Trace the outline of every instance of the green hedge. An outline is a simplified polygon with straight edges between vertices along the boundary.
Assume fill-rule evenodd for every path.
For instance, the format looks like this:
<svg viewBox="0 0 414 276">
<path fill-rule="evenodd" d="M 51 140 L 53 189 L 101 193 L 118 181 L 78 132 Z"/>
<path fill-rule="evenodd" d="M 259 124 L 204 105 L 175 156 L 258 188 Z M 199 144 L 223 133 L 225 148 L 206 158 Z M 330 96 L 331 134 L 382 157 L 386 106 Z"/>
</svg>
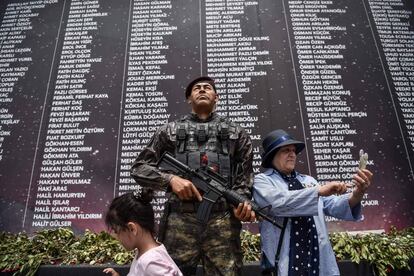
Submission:
<svg viewBox="0 0 414 276">
<path fill-rule="evenodd" d="M 121 245 L 106 232 L 94 233 L 87 230 L 82 236 L 76 236 L 71 229 L 60 228 L 51 230 L 43 230 L 30 237 L 26 233 L 12 234 L 0 232 L 0 271 L 16 271 L 15 275 L 34 275 L 41 264 L 93 264 L 114 263 L 120 265 L 131 263 L 133 256 L 132 252 L 125 251 Z M 414 228 L 409 228 L 402 231 L 391 230 L 388 234 L 374 234 L 352 235 L 345 233 L 331 233 L 330 238 L 338 260 L 351 260 L 356 263 L 364 261 L 374 265 L 380 275 L 386 275 L 390 270 L 409 269 L 409 260 L 414 257 Z M 245 262 L 259 261 L 260 257 L 260 236 L 243 230 L 242 235 L 242 246 Z"/>
</svg>

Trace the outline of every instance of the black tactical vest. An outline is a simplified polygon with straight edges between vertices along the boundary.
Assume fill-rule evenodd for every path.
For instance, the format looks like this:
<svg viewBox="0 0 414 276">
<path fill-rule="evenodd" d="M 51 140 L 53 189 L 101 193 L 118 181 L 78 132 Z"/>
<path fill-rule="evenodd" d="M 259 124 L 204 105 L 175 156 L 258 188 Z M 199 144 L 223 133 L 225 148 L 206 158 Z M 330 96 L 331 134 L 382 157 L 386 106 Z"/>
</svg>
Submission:
<svg viewBox="0 0 414 276">
<path fill-rule="evenodd" d="M 217 117 L 210 121 L 201 123 L 185 117 L 176 122 L 175 126 L 172 129 L 173 132 L 171 136 L 176 138 L 176 144 L 175 155 L 177 159 L 194 169 L 208 167 L 229 180 L 229 185 L 232 185 L 232 167 L 231 156 L 232 152 L 231 147 L 234 143 L 231 142 L 237 135 L 235 126 L 229 124 L 227 120 L 221 117 Z"/>
</svg>

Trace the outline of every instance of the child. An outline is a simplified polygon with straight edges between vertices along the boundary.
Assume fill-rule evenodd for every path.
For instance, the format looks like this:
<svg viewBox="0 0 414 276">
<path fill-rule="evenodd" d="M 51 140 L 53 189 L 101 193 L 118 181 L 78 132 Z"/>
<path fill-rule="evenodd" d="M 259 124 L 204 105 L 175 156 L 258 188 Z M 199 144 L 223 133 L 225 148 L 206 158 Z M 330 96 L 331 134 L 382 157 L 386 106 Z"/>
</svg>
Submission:
<svg viewBox="0 0 414 276">
<path fill-rule="evenodd" d="M 150 203 L 153 197 L 153 191 L 147 188 L 143 188 L 132 193 L 128 193 L 118 197 L 114 198 L 106 215 L 105 221 L 109 229 L 113 231 L 115 236 L 127 250 L 137 249 L 137 253 L 131 265 L 128 276 L 143 275 L 162 275 L 181 276 L 183 275 L 177 266 L 167 252 L 165 247 L 154 239 L 154 215 L 152 207 Z M 113 276 L 120 276 L 113 268 L 107 268 L 102 272 L 109 273 Z"/>
</svg>

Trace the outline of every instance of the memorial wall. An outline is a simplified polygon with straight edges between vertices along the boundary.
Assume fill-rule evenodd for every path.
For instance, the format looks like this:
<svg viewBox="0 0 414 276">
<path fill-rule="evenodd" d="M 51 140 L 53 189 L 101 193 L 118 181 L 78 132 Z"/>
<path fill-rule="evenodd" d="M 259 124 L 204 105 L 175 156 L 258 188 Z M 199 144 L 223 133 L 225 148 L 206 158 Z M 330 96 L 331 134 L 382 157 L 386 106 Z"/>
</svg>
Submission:
<svg viewBox="0 0 414 276">
<path fill-rule="evenodd" d="M 375 173 L 373 184 L 363 200 L 364 218 L 361 223 L 339 222 L 328 216 L 330 231 L 382 231 L 394 226 L 400 228 L 414 225 L 414 181 L 413 177 L 414 143 L 414 2 L 407 0 L 269 0 L 251 1 L 229 0 L 169 0 L 164 1 L 124 0 L 52 0 L 18 1 L 2 0 L 0 7 L 0 230 L 33 232 L 44 228 L 70 227 L 79 232 L 87 228 L 97 231 L 105 229 L 103 218 L 108 204 L 114 196 L 134 190 L 137 186 L 129 174 L 130 165 L 158 127 L 187 113 L 191 109 L 185 101 L 184 90 L 189 81 L 201 75 L 209 75 L 215 79 L 219 97 L 218 112 L 243 126 L 253 139 L 255 173 L 260 172 L 261 139 L 271 130 L 282 127 L 306 143 L 306 149 L 299 155 L 298 171 L 315 176 L 321 183 L 332 180 L 350 181 L 357 168 L 360 148 L 369 154 L 368 168 Z M 159 220 L 166 198 L 164 192 L 157 192 L 153 205 Z M 257 230 L 257 224 L 245 224 L 246 228 Z"/>
</svg>

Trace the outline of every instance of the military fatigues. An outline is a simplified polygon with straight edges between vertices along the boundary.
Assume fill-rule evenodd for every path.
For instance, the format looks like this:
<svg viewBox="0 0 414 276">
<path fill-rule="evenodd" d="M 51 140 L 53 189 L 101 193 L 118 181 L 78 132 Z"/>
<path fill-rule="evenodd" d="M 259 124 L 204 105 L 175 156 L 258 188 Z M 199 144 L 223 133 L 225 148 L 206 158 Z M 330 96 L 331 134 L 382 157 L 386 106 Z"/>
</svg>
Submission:
<svg viewBox="0 0 414 276">
<path fill-rule="evenodd" d="M 252 154 L 252 146 L 250 138 L 240 126 L 214 113 L 206 120 L 201 120 L 194 114 L 187 115 L 181 119 L 167 124 L 157 130 L 149 144 L 138 156 L 131 169 L 131 174 L 138 183 L 156 189 L 170 191 L 168 183 L 171 175 L 158 170 L 155 165 L 163 153 L 167 151 L 173 154 L 181 161 L 193 168 L 209 166 L 228 179 L 229 187 L 247 198 L 251 198 Z M 196 213 L 199 202 L 181 202 L 176 195 L 171 193 L 165 212 L 168 216 L 163 227 L 165 234 L 162 240 L 168 251 L 185 275 L 195 274 L 195 269 L 201 258 L 204 265 L 206 275 L 240 275 L 242 263 L 242 254 L 240 246 L 240 237 L 241 223 L 234 217 L 231 206 L 226 203 L 224 199 L 219 199 L 214 206 L 206 226 L 196 220 Z"/>
</svg>

